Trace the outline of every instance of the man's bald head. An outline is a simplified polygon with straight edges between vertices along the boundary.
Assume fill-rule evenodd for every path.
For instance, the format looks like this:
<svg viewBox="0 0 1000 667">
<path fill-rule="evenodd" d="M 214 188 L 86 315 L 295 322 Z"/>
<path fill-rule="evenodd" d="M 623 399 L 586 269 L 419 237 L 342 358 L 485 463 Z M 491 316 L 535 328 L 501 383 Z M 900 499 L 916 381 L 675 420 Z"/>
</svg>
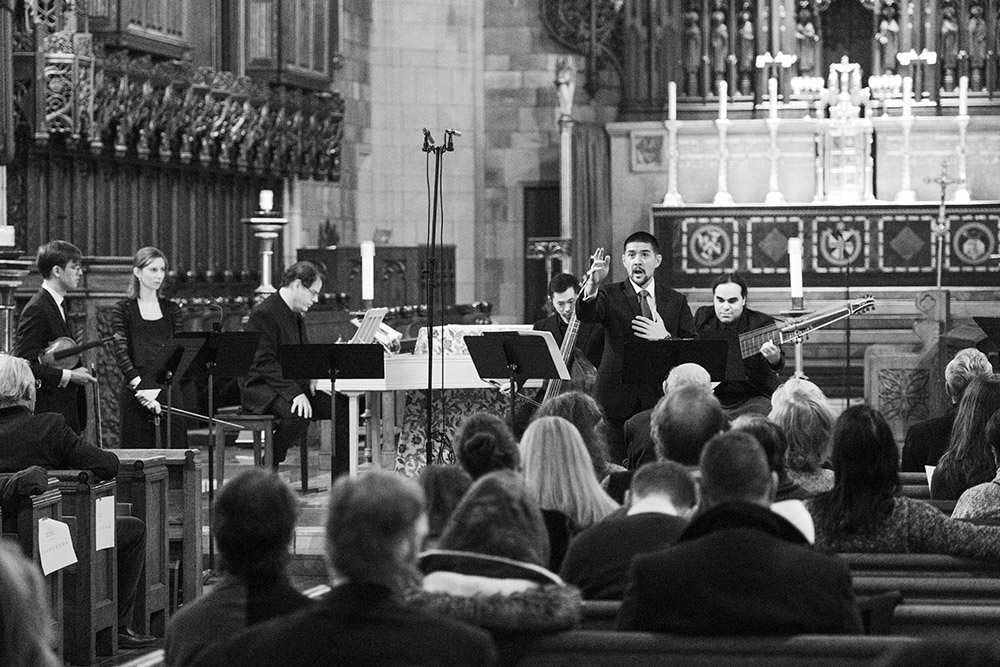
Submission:
<svg viewBox="0 0 1000 667">
<path fill-rule="evenodd" d="M 698 386 L 682 385 L 662 398 L 653 410 L 651 417 L 651 432 L 658 459 L 675 461 L 684 465 L 697 466 L 701 451 L 707 441 L 720 432 L 728 429 L 728 421 L 717 398 L 713 394 Z"/>
</svg>

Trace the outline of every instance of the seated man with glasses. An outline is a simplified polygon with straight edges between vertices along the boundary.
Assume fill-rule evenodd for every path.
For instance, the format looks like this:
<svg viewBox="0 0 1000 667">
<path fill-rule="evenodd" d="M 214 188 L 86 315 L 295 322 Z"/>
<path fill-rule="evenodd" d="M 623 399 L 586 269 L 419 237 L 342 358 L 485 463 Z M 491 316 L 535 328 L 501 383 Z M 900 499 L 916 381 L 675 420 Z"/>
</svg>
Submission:
<svg viewBox="0 0 1000 667">
<path fill-rule="evenodd" d="M 70 428 L 79 435 L 86 424 L 86 395 L 80 388 L 97 381 L 79 362 L 76 367 L 69 370 L 47 365 L 40 360 L 47 347 L 60 337 L 73 338 L 73 333 L 68 323 L 64 300 L 68 292 L 76 289 L 83 272 L 81 264 L 82 252 L 74 245 L 64 240 L 54 240 L 39 247 L 36 263 L 43 280 L 41 288 L 28 302 L 22 311 L 14 338 L 12 353 L 28 361 L 37 384 L 36 413 L 52 412 L 61 414 Z"/>
<path fill-rule="evenodd" d="M 312 262 L 302 261 L 289 266 L 283 274 L 280 289 L 255 306 L 251 312 L 244 330 L 260 332 L 261 337 L 251 368 L 240 382 L 242 408 L 251 414 L 272 414 L 278 418 L 273 440 L 274 460 L 269 464 L 275 468 L 283 461 L 289 448 L 295 446 L 307 434 L 309 420 L 331 419 L 330 395 L 315 391 L 309 379 L 291 379 L 283 376 L 279 355 L 280 346 L 309 343 L 303 315 L 318 299 L 322 286 L 322 274 Z M 346 396 L 338 395 L 336 434 L 338 446 L 335 475 L 348 470 L 348 447 L 339 443 L 348 443 L 348 402 Z"/>
</svg>

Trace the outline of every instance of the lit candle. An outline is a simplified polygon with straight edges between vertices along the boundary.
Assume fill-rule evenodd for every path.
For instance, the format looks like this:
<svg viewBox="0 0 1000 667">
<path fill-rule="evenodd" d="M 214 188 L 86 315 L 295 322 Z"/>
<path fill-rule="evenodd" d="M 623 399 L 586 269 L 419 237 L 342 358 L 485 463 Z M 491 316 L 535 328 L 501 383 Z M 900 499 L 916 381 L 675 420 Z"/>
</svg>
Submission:
<svg viewBox="0 0 1000 667">
<path fill-rule="evenodd" d="M 788 239 L 790 289 L 792 299 L 803 299 L 802 253 L 802 240 L 798 237 L 793 237 Z"/>
<path fill-rule="evenodd" d="M 721 80 L 718 82 L 719 104 L 719 120 L 726 120 L 727 116 L 727 90 L 728 86 L 726 80 Z"/>
<path fill-rule="evenodd" d="M 15 227 L 11 225 L 0 226 L 0 247 L 13 247 L 15 244 Z"/>
<path fill-rule="evenodd" d="M 912 114 L 911 106 L 913 89 L 912 91 L 913 82 L 913 78 L 908 76 L 903 78 L 902 97 L 902 115 L 909 118 Z"/>
<path fill-rule="evenodd" d="M 676 84 L 673 80 L 668 83 L 668 120 L 672 121 L 676 121 Z"/>
<path fill-rule="evenodd" d="M 769 114 L 771 118 L 778 118 L 778 84 L 777 79 L 772 77 L 768 81 L 769 107 Z"/>
<path fill-rule="evenodd" d="M 968 115 L 968 88 L 969 80 L 967 76 L 961 76 L 959 82 L 959 115 L 964 116 Z"/>
<path fill-rule="evenodd" d="M 271 212 L 273 209 L 274 196 L 272 190 L 261 190 L 259 197 L 259 210 L 263 212 Z"/>
<path fill-rule="evenodd" d="M 374 300 L 374 267 L 375 245 L 373 241 L 363 241 L 360 246 L 362 265 L 362 300 Z"/>
</svg>

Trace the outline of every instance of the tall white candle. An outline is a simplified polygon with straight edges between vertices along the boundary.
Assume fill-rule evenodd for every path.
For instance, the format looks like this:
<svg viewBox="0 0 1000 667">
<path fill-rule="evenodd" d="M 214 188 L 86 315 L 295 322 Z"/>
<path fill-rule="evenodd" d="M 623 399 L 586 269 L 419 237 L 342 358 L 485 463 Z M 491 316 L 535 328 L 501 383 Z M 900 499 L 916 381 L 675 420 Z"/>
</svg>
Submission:
<svg viewBox="0 0 1000 667">
<path fill-rule="evenodd" d="M 719 104 L 719 120 L 726 120 L 727 116 L 727 104 L 728 86 L 726 80 L 721 80 L 718 82 Z"/>
<path fill-rule="evenodd" d="M 913 78 L 908 76 L 903 78 L 902 97 L 902 115 L 909 118 L 912 114 L 911 103 L 912 105 L 912 94 Z"/>
<path fill-rule="evenodd" d="M 802 252 L 802 240 L 798 237 L 788 238 L 789 270 L 791 299 L 803 298 Z"/>
<path fill-rule="evenodd" d="M 272 190 L 261 190 L 259 196 L 259 210 L 265 212 L 269 212 L 273 210 L 274 195 Z"/>
<path fill-rule="evenodd" d="M 777 79 L 772 77 L 768 81 L 769 107 L 769 114 L 771 118 L 777 118 L 778 114 L 778 84 Z"/>
<path fill-rule="evenodd" d="M 677 92 L 676 84 L 673 80 L 668 83 L 668 120 L 672 121 L 676 121 L 676 106 L 677 98 L 676 100 Z"/>
<path fill-rule="evenodd" d="M 375 246 L 373 241 L 363 241 L 360 247 L 362 266 L 362 300 L 374 300 L 374 266 Z"/>
<path fill-rule="evenodd" d="M 969 80 L 967 76 L 961 76 L 959 82 L 959 115 L 964 116 L 968 115 L 968 90 Z"/>
<path fill-rule="evenodd" d="M 15 245 L 15 227 L 11 225 L 0 226 L 0 247 L 11 247 Z"/>
</svg>

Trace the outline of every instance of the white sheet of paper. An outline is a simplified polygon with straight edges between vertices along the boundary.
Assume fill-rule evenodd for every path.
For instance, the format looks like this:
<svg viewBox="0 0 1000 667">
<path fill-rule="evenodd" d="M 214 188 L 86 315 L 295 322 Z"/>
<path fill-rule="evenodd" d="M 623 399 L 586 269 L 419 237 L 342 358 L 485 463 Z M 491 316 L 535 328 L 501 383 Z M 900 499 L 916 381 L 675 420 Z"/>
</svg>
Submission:
<svg viewBox="0 0 1000 667">
<path fill-rule="evenodd" d="M 115 547 L 115 511 L 116 509 L 114 496 L 107 496 L 96 499 L 96 519 L 95 523 L 96 533 L 96 551 Z"/>
<path fill-rule="evenodd" d="M 47 518 L 40 518 L 39 523 L 39 550 L 42 569 L 45 575 L 78 562 L 70 534 L 69 528 L 66 523 Z"/>
<path fill-rule="evenodd" d="M 931 466 L 925 465 L 925 471 L 927 479 L 928 487 L 930 487 L 933 474 L 936 466 Z"/>
<path fill-rule="evenodd" d="M 136 391 L 136 396 L 141 396 L 149 400 L 156 400 L 159 395 L 161 391 L 160 389 L 148 389 L 144 390 L 140 390 Z"/>
</svg>

